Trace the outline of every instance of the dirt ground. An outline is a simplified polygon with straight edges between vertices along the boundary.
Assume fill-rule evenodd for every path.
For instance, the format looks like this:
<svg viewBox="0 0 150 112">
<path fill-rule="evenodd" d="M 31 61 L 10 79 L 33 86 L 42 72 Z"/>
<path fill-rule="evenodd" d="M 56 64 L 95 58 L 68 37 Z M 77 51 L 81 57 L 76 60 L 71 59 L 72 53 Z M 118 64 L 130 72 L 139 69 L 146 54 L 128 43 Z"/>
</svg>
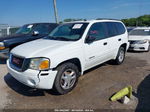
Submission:
<svg viewBox="0 0 150 112">
<path fill-rule="evenodd" d="M 123 64 L 118 66 L 119 65 L 112 65 L 108 63 L 103 64 L 92 69 L 87 71 L 84 75 L 80 77 L 77 87 L 73 91 L 68 94 L 60 96 L 56 94 L 51 90 L 48 91 L 44 90 L 35 90 L 24 85 L 15 80 L 7 71 L 7 66 L 6 68 L 5 60 L 0 59 L 0 109 L 38 109 L 53 109 L 53 111 L 58 111 L 61 109 L 80 109 L 77 111 L 84 109 L 91 109 L 90 111 L 94 111 L 93 109 L 98 109 L 105 112 L 112 110 L 115 110 L 112 112 L 123 111 L 129 111 L 144 112 L 138 109 L 150 109 L 150 53 L 145 52 L 141 53 L 133 52 L 128 52 L 125 60 Z M 128 85 L 132 85 L 134 93 L 131 101 L 126 105 L 119 102 L 112 102 L 108 100 L 114 93 Z"/>
</svg>

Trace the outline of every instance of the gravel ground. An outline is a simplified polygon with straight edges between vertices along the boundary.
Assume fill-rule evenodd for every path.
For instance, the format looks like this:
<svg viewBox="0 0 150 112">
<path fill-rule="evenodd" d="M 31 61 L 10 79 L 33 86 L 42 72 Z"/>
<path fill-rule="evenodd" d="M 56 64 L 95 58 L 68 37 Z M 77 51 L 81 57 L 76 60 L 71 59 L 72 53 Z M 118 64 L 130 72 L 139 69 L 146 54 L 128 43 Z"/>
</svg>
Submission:
<svg viewBox="0 0 150 112">
<path fill-rule="evenodd" d="M 103 109 L 107 109 L 108 111 L 111 109 L 115 109 L 115 112 L 120 109 L 134 111 L 140 109 L 150 109 L 150 89 L 149 91 L 150 85 L 150 80 L 149 76 L 150 72 L 149 65 L 150 67 L 150 53 L 145 52 L 141 53 L 135 52 L 128 52 L 125 61 L 122 65 L 117 66 L 109 64 L 110 63 L 105 63 L 87 71 L 84 75 L 80 77 L 77 87 L 73 91 L 68 94 L 59 96 L 55 94 L 52 90 L 47 91 L 45 90 L 35 90 L 24 85 L 15 80 L 7 71 L 5 60 L 0 59 L 0 108 L 3 109 Z M 128 85 L 132 85 L 134 93 L 134 96 L 130 102 L 126 105 L 119 102 L 110 102 L 109 99 L 114 93 Z"/>
</svg>

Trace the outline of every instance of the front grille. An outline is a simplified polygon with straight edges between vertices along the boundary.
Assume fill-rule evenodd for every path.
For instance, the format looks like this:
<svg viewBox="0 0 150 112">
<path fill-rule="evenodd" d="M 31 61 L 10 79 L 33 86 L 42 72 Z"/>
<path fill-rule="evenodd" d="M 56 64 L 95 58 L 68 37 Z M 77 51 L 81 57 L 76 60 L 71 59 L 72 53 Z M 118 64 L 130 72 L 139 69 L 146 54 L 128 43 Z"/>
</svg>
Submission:
<svg viewBox="0 0 150 112">
<path fill-rule="evenodd" d="M 24 62 L 25 59 L 21 57 L 15 55 L 11 55 L 10 62 L 10 64 L 18 70 L 22 70 Z"/>
<path fill-rule="evenodd" d="M 140 49 L 144 50 L 145 48 L 144 47 L 140 47 Z"/>
<path fill-rule="evenodd" d="M 133 44 L 137 41 L 129 41 L 131 45 L 132 44 Z"/>
<path fill-rule="evenodd" d="M 129 40 L 130 44 L 135 44 L 140 41 L 138 40 L 130 40 L 130 42 Z"/>
<path fill-rule="evenodd" d="M 12 68 L 20 72 L 24 72 L 25 71 L 29 68 L 30 60 L 31 59 L 20 57 L 22 56 L 18 56 L 16 55 L 10 54 L 10 63 L 9 61 L 11 68 Z"/>
</svg>

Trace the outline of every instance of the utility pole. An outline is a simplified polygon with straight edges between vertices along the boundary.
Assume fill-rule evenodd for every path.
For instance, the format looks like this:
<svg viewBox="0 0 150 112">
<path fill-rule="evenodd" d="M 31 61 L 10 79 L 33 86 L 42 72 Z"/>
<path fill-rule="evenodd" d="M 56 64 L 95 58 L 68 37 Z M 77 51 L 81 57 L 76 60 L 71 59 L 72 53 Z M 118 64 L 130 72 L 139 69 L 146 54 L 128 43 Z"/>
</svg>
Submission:
<svg viewBox="0 0 150 112">
<path fill-rule="evenodd" d="M 53 0 L 54 10 L 55 15 L 55 19 L 56 23 L 59 23 L 58 18 L 58 14 L 57 9 L 56 0 Z"/>
</svg>

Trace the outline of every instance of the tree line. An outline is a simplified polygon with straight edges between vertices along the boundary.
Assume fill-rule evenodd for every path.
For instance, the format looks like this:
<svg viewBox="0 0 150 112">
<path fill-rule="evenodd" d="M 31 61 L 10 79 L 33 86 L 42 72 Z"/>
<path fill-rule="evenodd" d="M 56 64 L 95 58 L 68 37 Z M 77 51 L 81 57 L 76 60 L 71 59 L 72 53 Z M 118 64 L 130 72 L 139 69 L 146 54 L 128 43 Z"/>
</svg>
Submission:
<svg viewBox="0 0 150 112">
<path fill-rule="evenodd" d="M 144 16 L 140 16 L 136 18 L 122 19 L 120 20 L 127 26 L 134 26 L 132 27 L 137 26 L 150 26 L 150 15 L 142 15 Z M 86 19 L 76 19 L 68 18 L 70 19 L 65 19 L 59 23 L 67 22 L 76 21 L 86 21 Z M 99 19 L 98 17 L 97 19 Z"/>
<path fill-rule="evenodd" d="M 122 19 L 122 23 L 123 21 L 126 26 L 150 26 L 150 15 L 142 15 L 144 16 L 140 16 L 136 18 Z"/>
</svg>

